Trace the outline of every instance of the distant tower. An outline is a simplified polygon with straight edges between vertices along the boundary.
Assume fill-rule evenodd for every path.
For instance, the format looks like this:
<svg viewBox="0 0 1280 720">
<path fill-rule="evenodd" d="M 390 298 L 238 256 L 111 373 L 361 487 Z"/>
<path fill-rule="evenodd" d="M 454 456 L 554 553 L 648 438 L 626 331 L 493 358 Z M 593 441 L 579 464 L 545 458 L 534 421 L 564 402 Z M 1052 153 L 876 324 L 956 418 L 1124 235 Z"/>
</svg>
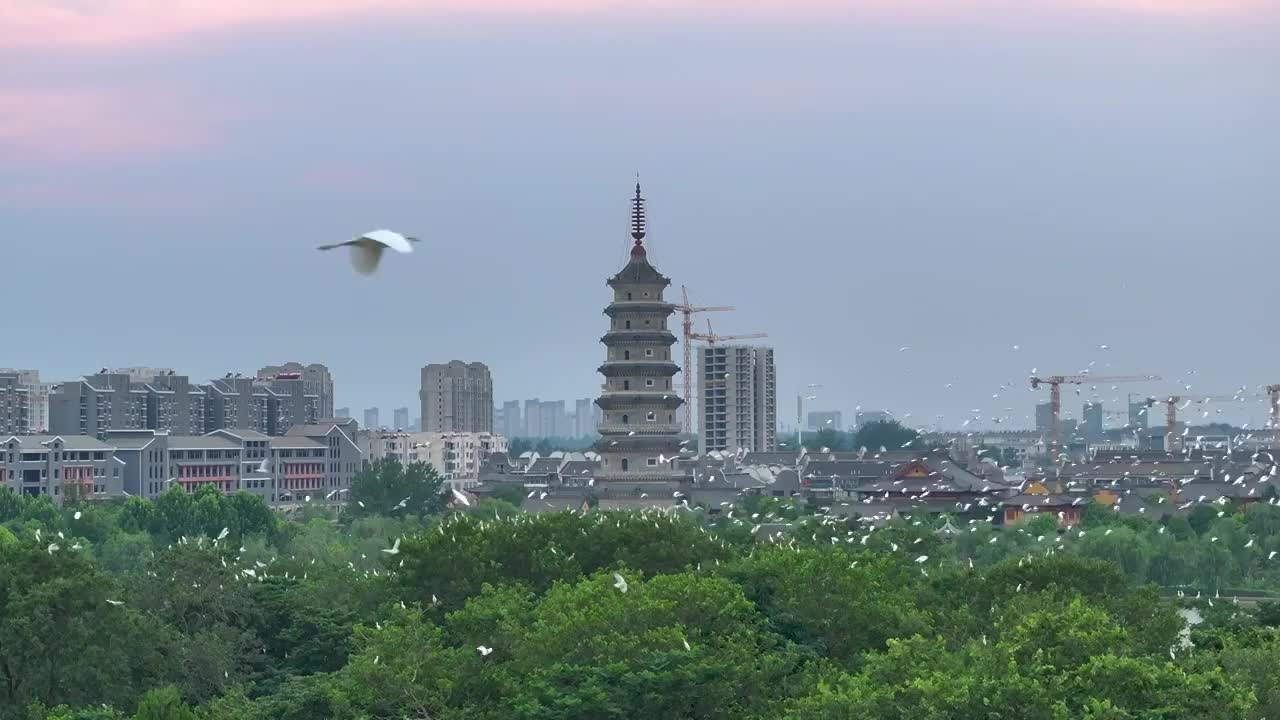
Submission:
<svg viewBox="0 0 1280 720">
<path fill-rule="evenodd" d="M 638 182 L 632 203 L 631 236 L 634 242 L 627 265 L 606 282 L 613 292 L 613 299 L 604 312 L 610 319 L 609 331 L 600 339 L 607 349 L 606 361 L 598 370 L 605 378 L 603 393 L 595 402 L 604 413 L 598 430 L 602 436 L 596 447 L 604 463 L 597 477 L 597 484 L 617 494 L 662 491 L 654 485 L 676 485 L 682 476 L 673 459 L 680 451 L 678 410 L 683 401 L 672 387 L 672 379 L 680 370 L 670 352 L 677 339 L 666 325 L 674 309 L 663 300 L 663 292 L 672 283 L 649 263 L 644 241 L 646 235 L 644 202 Z"/>
</svg>

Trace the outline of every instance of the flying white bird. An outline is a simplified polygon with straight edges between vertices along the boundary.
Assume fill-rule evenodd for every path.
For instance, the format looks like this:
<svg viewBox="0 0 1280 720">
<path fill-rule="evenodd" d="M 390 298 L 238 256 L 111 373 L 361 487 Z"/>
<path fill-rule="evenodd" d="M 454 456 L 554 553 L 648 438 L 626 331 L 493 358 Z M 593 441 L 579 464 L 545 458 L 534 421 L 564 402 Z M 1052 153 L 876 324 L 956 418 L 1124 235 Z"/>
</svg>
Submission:
<svg viewBox="0 0 1280 720">
<path fill-rule="evenodd" d="M 265 474 L 270 473 L 269 464 L 269 460 L 265 457 L 258 466 L 257 471 L 259 473 Z"/>
<path fill-rule="evenodd" d="M 613 586 L 625 594 L 628 590 L 629 586 L 626 580 L 622 575 L 615 573 L 614 576 L 615 581 Z"/>
<path fill-rule="evenodd" d="M 399 554 L 400 550 L 399 550 L 401 538 L 396 538 L 395 542 L 391 548 L 383 549 L 382 548 L 381 552 L 391 555 Z"/>
<path fill-rule="evenodd" d="M 465 506 L 469 507 L 471 503 L 468 497 L 463 493 L 459 491 L 455 488 L 451 488 L 455 500 Z"/>
<path fill-rule="evenodd" d="M 74 521 L 75 520 L 79 520 L 81 519 L 82 515 L 81 511 L 76 511 L 73 516 Z"/>
<path fill-rule="evenodd" d="M 107 599 L 106 602 L 114 606 L 124 605 L 123 601 L 114 600 L 110 599 Z"/>
<path fill-rule="evenodd" d="M 487 656 L 493 652 L 493 648 L 481 645 L 476 648 L 481 656 Z"/>
<path fill-rule="evenodd" d="M 384 229 L 371 231 L 349 241 L 328 245 L 319 246 L 318 249 L 324 251 L 346 246 L 351 248 L 351 264 L 361 274 L 371 274 L 376 270 L 383 252 L 388 248 L 400 253 L 412 253 L 412 242 L 419 242 L 417 238 L 406 236 L 393 231 Z"/>
</svg>

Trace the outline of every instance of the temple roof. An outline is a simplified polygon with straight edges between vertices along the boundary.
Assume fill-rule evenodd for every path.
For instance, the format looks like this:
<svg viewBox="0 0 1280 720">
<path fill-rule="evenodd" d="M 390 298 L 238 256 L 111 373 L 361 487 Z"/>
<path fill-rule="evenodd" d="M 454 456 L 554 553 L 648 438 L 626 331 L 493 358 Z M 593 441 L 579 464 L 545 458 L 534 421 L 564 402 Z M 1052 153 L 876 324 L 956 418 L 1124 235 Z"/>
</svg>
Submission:
<svg viewBox="0 0 1280 720">
<path fill-rule="evenodd" d="M 607 285 L 641 283 L 656 284 L 664 286 L 670 285 L 671 280 L 659 272 L 649 262 L 642 240 L 636 240 L 632 248 L 629 262 L 624 268 L 607 281 Z"/>
</svg>

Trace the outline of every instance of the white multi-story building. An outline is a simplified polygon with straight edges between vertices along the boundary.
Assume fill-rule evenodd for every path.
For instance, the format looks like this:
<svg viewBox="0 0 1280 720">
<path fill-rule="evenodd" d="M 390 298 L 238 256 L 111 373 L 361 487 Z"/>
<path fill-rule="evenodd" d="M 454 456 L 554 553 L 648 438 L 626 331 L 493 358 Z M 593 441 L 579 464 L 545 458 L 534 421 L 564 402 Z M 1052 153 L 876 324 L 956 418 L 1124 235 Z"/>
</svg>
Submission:
<svg viewBox="0 0 1280 720">
<path fill-rule="evenodd" d="M 367 456 L 370 462 L 385 458 L 395 458 L 403 464 L 418 462 L 429 464 L 455 486 L 461 489 L 475 485 L 481 466 L 492 452 L 507 452 L 508 442 L 504 436 L 489 433 L 389 432 L 371 432 L 367 434 L 368 443 Z"/>
<path fill-rule="evenodd" d="M 56 384 L 40 382 L 39 370 L 27 369 L 0 368 L 0 376 L 5 376 L 0 382 L 0 393 L 9 393 L 8 397 L 0 398 L 0 432 L 18 433 L 20 425 L 23 433 L 46 433 L 49 427 L 49 397 Z M 26 415 L 20 422 L 16 417 L 19 410 Z M 26 396 L 23 402 L 21 396 Z"/>
<path fill-rule="evenodd" d="M 703 451 L 739 451 L 772 452 L 776 450 L 776 379 L 773 351 L 771 347 L 715 344 L 700 348 L 698 379 L 699 386 L 701 441 Z"/>
</svg>

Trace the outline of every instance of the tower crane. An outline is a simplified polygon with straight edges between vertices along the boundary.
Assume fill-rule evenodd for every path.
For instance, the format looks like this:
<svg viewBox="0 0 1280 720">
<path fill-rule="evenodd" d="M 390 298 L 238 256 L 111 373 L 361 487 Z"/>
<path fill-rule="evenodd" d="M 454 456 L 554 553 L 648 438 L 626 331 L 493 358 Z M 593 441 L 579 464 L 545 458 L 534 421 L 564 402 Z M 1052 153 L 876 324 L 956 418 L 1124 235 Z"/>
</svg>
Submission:
<svg viewBox="0 0 1280 720">
<path fill-rule="evenodd" d="M 708 333 L 690 333 L 692 339 L 705 341 L 710 345 L 714 345 L 718 342 L 729 340 L 740 340 L 764 338 L 768 337 L 767 333 L 756 333 L 733 335 L 719 335 L 714 333 L 709 319 L 707 321 Z"/>
<path fill-rule="evenodd" d="M 693 376 L 694 372 L 692 364 L 692 340 L 694 339 L 693 318 L 695 314 L 708 312 L 731 311 L 737 309 L 732 306 L 694 306 L 690 303 L 687 292 L 687 287 L 682 285 L 681 289 L 683 304 L 672 304 L 671 307 L 682 314 L 683 346 L 684 362 L 683 369 L 683 419 L 686 432 L 694 432 L 692 421 L 692 396 L 695 383 Z"/>
<path fill-rule="evenodd" d="M 1157 402 L 1163 402 L 1166 406 L 1166 451 L 1172 452 L 1181 450 L 1182 442 L 1178 427 L 1179 423 L 1177 416 L 1179 409 L 1184 409 L 1192 403 L 1201 404 L 1211 402 L 1241 402 L 1244 398 L 1239 394 L 1234 395 L 1175 395 L 1162 398 L 1148 398 L 1146 402 L 1149 408 Z M 1180 402 L 1184 404 L 1179 408 Z"/>
<path fill-rule="evenodd" d="M 1055 449 L 1061 447 L 1061 384 L 1068 384 L 1082 385 L 1087 384 L 1155 381 L 1162 379 L 1155 375 L 1115 376 L 1095 376 L 1084 374 L 1077 375 L 1054 375 L 1042 377 L 1032 376 L 1030 382 L 1032 389 L 1037 389 L 1042 385 L 1050 385 L 1051 423 L 1051 441 Z"/>
<path fill-rule="evenodd" d="M 691 333 L 689 338 L 707 342 L 709 346 L 714 346 L 717 342 L 732 340 L 742 340 L 763 338 L 767 337 L 767 333 L 756 333 L 733 335 L 718 335 L 713 331 L 709 318 L 707 322 L 708 333 Z M 711 383 L 720 384 L 724 382 L 722 379 L 709 381 L 707 382 Z"/>
</svg>

